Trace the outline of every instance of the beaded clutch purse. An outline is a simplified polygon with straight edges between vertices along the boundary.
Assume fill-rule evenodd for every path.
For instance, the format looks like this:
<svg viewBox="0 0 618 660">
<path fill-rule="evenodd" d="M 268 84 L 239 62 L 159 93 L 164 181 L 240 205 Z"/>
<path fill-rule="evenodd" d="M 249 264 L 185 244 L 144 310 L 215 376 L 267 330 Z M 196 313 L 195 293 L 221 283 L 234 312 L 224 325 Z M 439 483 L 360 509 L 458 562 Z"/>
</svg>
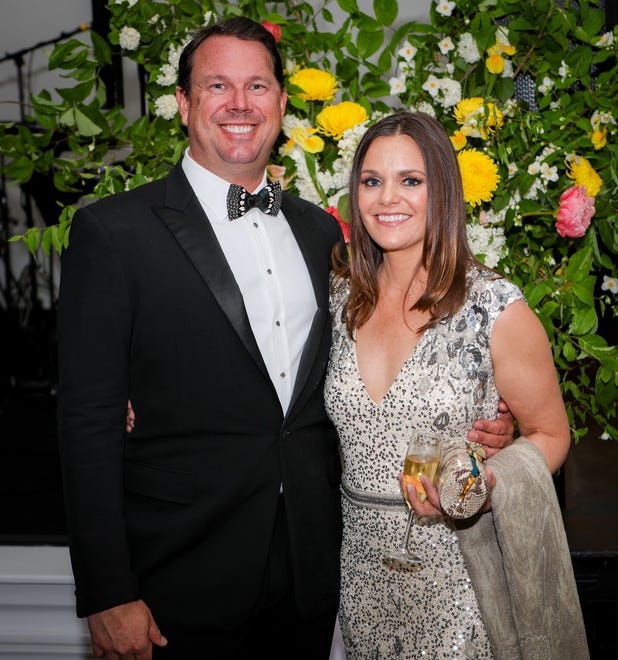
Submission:
<svg viewBox="0 0 618 660">
<path fill-rule="evenodd" d="M 464 444 L 457 442 L 445 446 L 442 450 L 438 491 L 442 508 L 449 517 L 456 519 L 463 519 L 468 518 L 476 514 L 485 502 L 489 493 L 489 489 L 483 464 L 486 457 L 482 447 L 475 443 L 468 443 Z"/>
</svg>

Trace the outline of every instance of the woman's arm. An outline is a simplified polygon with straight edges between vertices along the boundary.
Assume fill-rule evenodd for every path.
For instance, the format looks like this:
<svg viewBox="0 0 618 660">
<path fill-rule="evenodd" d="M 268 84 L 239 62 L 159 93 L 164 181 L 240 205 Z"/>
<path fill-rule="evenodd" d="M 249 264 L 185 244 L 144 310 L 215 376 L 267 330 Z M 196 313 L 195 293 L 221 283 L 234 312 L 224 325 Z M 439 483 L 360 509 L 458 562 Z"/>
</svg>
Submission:
<svg viewBox="0 0 618 660">
<path fill-rule="evenodd" d="M 536 444 L 543 454 L 552 474 L 563 464 L 570 447 L 570 434 L 567 416 L 559 386 L 549 340 L 543 327 L 537 317 L 524 301 L 519 300 L 508 306 L 497 318 L 491 335 L 490 348 L 494 367 L 496 387 L 517 421 L 520 433 Z"/>
</svg>

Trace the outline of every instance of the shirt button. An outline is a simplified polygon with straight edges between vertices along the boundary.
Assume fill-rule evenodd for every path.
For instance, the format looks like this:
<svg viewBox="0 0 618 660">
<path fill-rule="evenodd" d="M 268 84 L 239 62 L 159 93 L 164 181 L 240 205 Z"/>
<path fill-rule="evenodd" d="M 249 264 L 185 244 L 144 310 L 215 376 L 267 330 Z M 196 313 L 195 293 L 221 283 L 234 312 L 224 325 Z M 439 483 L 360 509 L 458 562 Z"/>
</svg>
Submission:
<svg viewBox="0 0 618 660">
<path fill-rule="evenodd" d="M 267 272 L 269 275 L 272 274 L 272 270 L 270 269 L 271 268 L 267 269 Z"/>
<path fill-rule="evenodd" d="M 254 222 L 253 221 L 253 225 L 256 229 L 257 228 L 259 227 L 258 223 Z"/>
<path fill-rule="evenodd" d="M 275 325 L 279 327 L 281 325 L 280 321 L 275 321 Z"/>
<path fill-rule="evenodd" d="M 286 373 L 285 372 L 281 372 L 280 375 L 281 378 L 285 378 L 286 377 Z"/>
</svg>

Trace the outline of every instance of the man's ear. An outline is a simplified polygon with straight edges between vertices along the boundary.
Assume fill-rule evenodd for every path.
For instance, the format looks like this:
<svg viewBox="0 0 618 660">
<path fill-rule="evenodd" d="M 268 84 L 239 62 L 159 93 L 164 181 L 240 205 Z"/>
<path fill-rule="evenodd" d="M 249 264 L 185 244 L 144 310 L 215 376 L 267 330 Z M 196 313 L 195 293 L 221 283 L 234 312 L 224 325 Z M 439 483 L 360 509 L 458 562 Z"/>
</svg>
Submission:
<svg viewBox="0 0 618 660">
<path fill-rule="evenodd" d="M 181 88 L 182 87 L 176 86 L 176 98 L 182 123 L 186 126 L 188 117 L 189 105 L 189 99 Z"/>
</svg>

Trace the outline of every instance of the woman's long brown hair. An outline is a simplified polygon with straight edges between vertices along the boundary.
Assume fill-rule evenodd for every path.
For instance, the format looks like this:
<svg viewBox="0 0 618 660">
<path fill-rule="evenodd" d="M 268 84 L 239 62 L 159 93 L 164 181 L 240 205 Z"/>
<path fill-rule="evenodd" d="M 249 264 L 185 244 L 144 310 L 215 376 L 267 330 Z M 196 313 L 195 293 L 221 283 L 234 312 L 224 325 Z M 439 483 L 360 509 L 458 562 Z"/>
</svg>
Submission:
<svg viewBox="0 0 618 660">
<path fill-rule="evenodd" d="M 347 330 L 350 336 L 369 319 L 376 306 L 378 298 L 377 271 L 383 260 L 382 250 L 372 239 L 363 225 L 358 206 L 358 195 L 363 165 L 367 151 L 377 137 L 407 135 L 417 143 L 423 157 L 428 191 L 426 227 L 421 264 L 427 272 L 427 282 L 425 290 L 411 308 L 430 312 L 430 320 L 419 330 L 424 330 L 456 312 L 462 306 L 466 293 L 466 272 L 472 263 L 484 268 L 469 249 L 466 232 L 466 209 L 459 166 L 454 149 L 446 132 L 435 119 L 424 113 L 401 112 L 382 119 L 368 129 L 360 141 L 353 162 L 349 187 L 351 226 L 349 255 L 339 247 L 333 253 L 334 272 L 337 276 L 349 280 L 350 294 L 344 309 Z M 415 274 L 410 273 L 410 283 Z"/>
</svg>

